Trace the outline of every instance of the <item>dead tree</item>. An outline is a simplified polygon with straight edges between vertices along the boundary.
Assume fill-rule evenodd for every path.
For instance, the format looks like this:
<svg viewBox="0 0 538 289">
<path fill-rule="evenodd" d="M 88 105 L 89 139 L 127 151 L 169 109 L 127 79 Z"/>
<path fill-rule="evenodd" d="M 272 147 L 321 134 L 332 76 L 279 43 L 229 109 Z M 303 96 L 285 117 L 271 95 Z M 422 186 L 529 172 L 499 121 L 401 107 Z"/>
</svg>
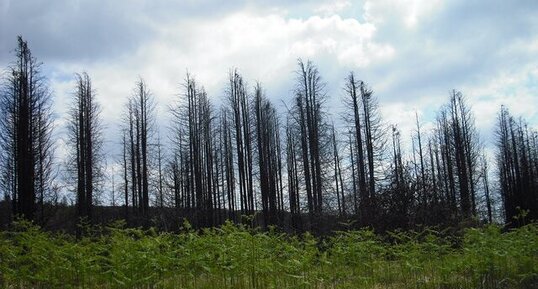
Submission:
<svg viewBox="0 0 538 289">
<path fill-rule="evenodd" d="M 324 85 L 319 74 L 317 67 L 310 62 L 305 63 L 299 59 L 295 91 L 295 97 L 292 109 L 290 111 L 290 119 L 293 120 L 293 126 L 291 133 L 295 133 L 299 136 L 300 149 L 302 182 L 306 190 L 307 210 L 311 220 L 311 226 L 321 230 L 320 218 L 323 211 L 324 199 L 324 192 L 327 188 L 326 169 L 330 164 L 332 159 L 331 155 L 329 125 L 327 125 L 324 108 L 324 104 L 326 97 L 324 90 Z"/>
<path fill-rule="evenodd" d="M 362 81 L 356 79 L 353 73 L 350 73 L 347 79 L 345 88 L 346 96 L 346 102 L 350 108 L 347 113 L 344 119 L 351 128 L 350 132 L 352 136 L 352 140 L 350 150 L 355 151 L 351 157 L 354 169 L 352 173 L 353 177 L 354 197 L 359 203 L 357 212 L 360 222 L 364 225 L 372 224 L 375 213 L 376 201 L 376 183 L 384 152 L 385 141 L 384 130 L 381 124 L 381 120 L 377 108 L 376 100 L 373 96 L 373 91 L 367 88 L 366 84 Z"/>
<path fill-rule="evenodd" d="M 538 219 L 538 203 L 536 193 L 538 186 L 538 175 L 537 132 L 528 128 L 528 125 L 521 119 L 518 121 L 513 118 L 505 107 L 502 107 L 498 117 L 497 132 L 497 164 L 498 176 L 502 199 L 505 211 L 505 222 L 511 226 L 520 226 L 532 221 Z"/>
<path fill-rule="evenodd" d="M 276 110 L 268 99 L 264 95 L 261 85 L 258 83 L 255 88 L 254 101 L 254 106 L 256 130 L 256 138 L 258 158 L 258 162 L 259 184 L 261 193 L 262 209 L 266 225 L 273 225 L 277 224 L 277 217 L 282 209 L 282 192 L 279 186 L 281 185 L 280 158 L 279 143 L 280 145 L 279 132 L 279 122 Z"/>
<path fill-rule="evenodd" d="M 296 134 L 294 132 L 294 127 L 289 117 L 286 124 L 286 155 L 287 177 L 288 185 L 287 183 L 288 199 L 291 217 L 291 227 L 297 229 L 302 229 L 300 221 L 301 208 L 300 203 L 300 191 L 299 169 L 298 142 L 296 138 Z"/>
<path fill-rule="evenodd" d="M 438 201 L 443 204 L 439 209 L 438 217 L 445 216 L 447 221 L 455 221 L 476 216 L 476 192 L 479 180 L 479 158 L 481 149 L 479 136 L 475 127 L 473 116 L 461 93 L 453 90 L 450 96 L 450 102 L 440 109 L 437 119 L 437 126 L 433 134 L 431 141 L 434 147 L 438 147 L 435 151 L 435 160 L 437 175 L 436 188 L 442 193 L 439 197 Z"/>
<path fill-rule="evenodd" d="M 185 90 L 178 104 L 171 109 L 174 118 L 173 129 L 175 151 L 180 157 L 178 165 L 179 169 L 183 195 L 183 207 L 189 210 L 191 219 L 198 226 L 211 226 L 216 220 L 214 206 L 216 192 L 214 175 L 217 168 L 214 161 L 216 157 L 214 147 L 213 110 L 208 97 L 203 88 L 198 87 L 194 79 L 188 74 L 184 85 Z"/>
<path fill-rule="evenodd" d="M 253 160 L 252 129 L 249 103 L 249 99 L 243 79 L 236 69 L 230 73 L 229 82 L 229 87 L 227 93 L 229 106 L 231 112 L 234 131 L 235 146 L 237 159 L 237 171 L 239 178 L 239 193 L 241 214 L 245 214 L 250 215 L 254 213 L 255 207 L 255 203 L 253 189 Z"/>
<path fill-rule="evenodd" d="M 2 149 L 2 186 L 11 196 L 13 211 L 16 215 L 32 220 L 44 220 L 44 203 L 46 196 L 50 191 L 53 177 L 52 162 L 54 151 L 53 143 L 51 139 L 52 131 L 52 119 L 50 93 L 46 80 L 41 74 L 40 65 L 33 56 L 26 42 L 19 36 L 16 50 L 16 61 L 9 67 L 9 72 L 3 80 L 2 91 L 0 97 L 0 107 L 2 117 L 0 123 L 2 133 L 0 139 Z M 36 199 L 38 202 L 41 214 L 36 216 L 37 206 Z"/>
<path fill-rule="evenodd" d="M 332 140 L 333 150 L 334 168 L 333 166 L 334 172 L 334 178 L 336 198 L 337 198 L 338 214 L 343 217 L 346 213 L 346 201 L 344 191 L 344 184 L 342 176 L 341 164 L 339 151 L 336 132 L 334 124 L 332 124 Z"/>
<path fill-rule="evenodd" d="M 142 215 L 147 215 L 149 208 L 149 195 L 150 161 L 152 152 L 150 145 L 155 129 L 154 102 L 145 82 L 141 79 L 136 82 L 136 87 L 128 101 L 125 120 L 127 121 L 126 129 L 129 135 L 128 142 L 128 151 L 130 158 L 129 167 L 131 174 L 131 201 L 133 208 L 137 210 Z"/>
<path fill-rule="evenodd" d="M 102 128 L 99 116 L 100 110 L 99 106 L 95 100 L 95 92 L 93 89 L 91 80 L 87 73 L 76 74 L 76 85 L 74 95 L 73 105 L 71 109 L 68 127 L 69 141 L 72 150 L 70 163 L 76 180 L 77 210 L 79 218 L 85 218 L 91 221 L 92 215 L 92 207 L 94 203 L 94 192 L 98 189 L 103 174 L 101 166 L 102 156 L 101 150 L 102 146 Z"/>
</svg>

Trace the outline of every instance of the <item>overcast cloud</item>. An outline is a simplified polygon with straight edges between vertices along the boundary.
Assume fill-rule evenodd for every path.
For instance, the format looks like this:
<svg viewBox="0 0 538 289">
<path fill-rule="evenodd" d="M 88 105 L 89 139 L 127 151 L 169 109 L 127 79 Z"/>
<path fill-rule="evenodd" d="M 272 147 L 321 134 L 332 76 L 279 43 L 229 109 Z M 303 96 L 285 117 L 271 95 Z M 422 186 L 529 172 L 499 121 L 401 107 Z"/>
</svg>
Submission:
<svg viewBox="0 0 538 289">
<path fill-rule="evenodd" d="M 426 0 L 390 1 L 283 1 L 163 1 L 141 0 L 128 1 L 66 0 L 57 1 L 45 0 L 0 0 L 0 65 L 5 68 L 12 59 L 17 35 L 22 35 L 29 43 L 34 55 L 42 62 L 54 92 L 59 128 L 73 89 L 73 73 L 86 70 L 93 79 L 107 127 L 107 141 L 115 142 L 121 108 L 139 76 L 144 78 L 159 104 L 160 121 L 166 121 L 166 108 L 177 96 L 186 72 L 191 72 L 216 101 L 224 94 L 228 71 L 235 66 L 251 84 L 261 80 L 269 97 L 277 102 L 288 100 L 291 94 L 297 58 L 310 59 L 317 65 L 325 82 L 335 119 L 339 108 L 344 78 L 351 69 L 375 91 L 386 123 L 397 123 L 408 139 L 413 125 L 414 111 L 418 110 L 425 122 L 432 120 L 440 105 L 446 102 L 451 88 L 461 90 L 474 109 L 477 125 L 487 144 L 491 139 L 495 115 L 501 104 L 507 105 L 514 114 L 524 116 L 536 127 L 538 119 L 538 3 L 534 1 L 448 1 Z"/>
</svg>

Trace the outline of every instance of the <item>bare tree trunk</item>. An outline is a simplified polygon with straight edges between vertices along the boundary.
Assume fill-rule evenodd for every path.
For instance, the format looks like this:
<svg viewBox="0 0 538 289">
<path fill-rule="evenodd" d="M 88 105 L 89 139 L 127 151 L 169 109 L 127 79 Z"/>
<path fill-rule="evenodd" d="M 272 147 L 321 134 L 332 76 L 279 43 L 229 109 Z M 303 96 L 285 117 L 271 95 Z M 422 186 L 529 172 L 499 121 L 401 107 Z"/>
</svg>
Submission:
<svg viewBox="0 0 538 289">
<path fill-rule="evenodd" d="M 53 144 L 50 138 L 52 133 L 52 118 L 50 103 L 50 92 L 45 79 L 41 74 L 40 65 L 33 56 L 26 42 L 19 36 L 17 39 L 16 60 L 5 77 L 5 88 L 0 95 L 1 126 L 0 143 L 3 150 L 2 159 L 2 187 L 11 198 L 13 206 L 12 211 L 15 215 L 31 220 L 44 222 L 44 206 L 46 194 L 50 189 L 49 185 L 53 178 L 52 167 Z M 41 211 L 37 214 L 37 205 Z"/>
</svg>

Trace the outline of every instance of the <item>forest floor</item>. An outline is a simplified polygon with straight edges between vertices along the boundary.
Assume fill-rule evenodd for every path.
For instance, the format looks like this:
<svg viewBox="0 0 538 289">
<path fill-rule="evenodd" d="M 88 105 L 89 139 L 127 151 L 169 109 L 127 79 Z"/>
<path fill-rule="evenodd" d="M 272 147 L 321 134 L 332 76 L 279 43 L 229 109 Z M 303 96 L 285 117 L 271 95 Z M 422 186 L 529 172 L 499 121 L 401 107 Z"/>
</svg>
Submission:
<svg viewBox="0 0 538 289">
<path fill-rule="evenodd" d="M 338 232 L 329 237 L 317 238 L 308 233 L 298 236 L 280 233 L 275 230 L 266 231 L 250 229 L 229 223 L 217 228 L 194 231 L 187 225 L 181 233 L 162 233 L 155 230 L 129 229 L 118 223 L 111 226 L 86 228 L 82 238 L 76 238 L 71 235 L 47 232 L 26 222 L 18 222 L 8 231 L 0 232 L 0 286 L 6 288 L 393 288 L 538 288 L 538 225 L 532 224 L 506 232 L 497 226 L 467 229 L 456 235 L 430 229 L 419 232 L 396 232 L 379 235 L 370 230 Z"/>
</svg>

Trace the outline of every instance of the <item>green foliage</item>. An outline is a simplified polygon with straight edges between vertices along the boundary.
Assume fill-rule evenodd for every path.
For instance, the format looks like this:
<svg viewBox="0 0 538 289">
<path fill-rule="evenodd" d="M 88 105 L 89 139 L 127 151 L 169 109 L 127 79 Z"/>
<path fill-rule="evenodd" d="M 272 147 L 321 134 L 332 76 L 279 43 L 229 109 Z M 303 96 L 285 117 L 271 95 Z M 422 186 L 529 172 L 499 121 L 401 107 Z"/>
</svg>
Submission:
<svg viewBox="0 0 538 289">
<path fill-rule="evenodd" d="M 244 226 L 227 223 L 221 227 L 195 232 L 186 222 L 180 234 L 158 233 L 153 229 L 146 230 L 125 228 L 125 223 L 118 222 L 106 228 L 84 228 L 84 237 L 77 239 L 69 235 L 48 233 L 27 222 L 17 222 L 11 231 L 0 233 L 0 287 L 9 288 L 536 288 L 538 280 L 538 225 L 532 224 L 504 233 L 496 226 L 467 229 L 462 238 L 450 238 L 434 230 L 419 232 L 396 232 L 382 237 L 369 230 L 339 232 L 322 242 L 308 233 L 301 236 L 291 236 L 274 230 L 264 231 L 249 229 Z"/>
</svg>

